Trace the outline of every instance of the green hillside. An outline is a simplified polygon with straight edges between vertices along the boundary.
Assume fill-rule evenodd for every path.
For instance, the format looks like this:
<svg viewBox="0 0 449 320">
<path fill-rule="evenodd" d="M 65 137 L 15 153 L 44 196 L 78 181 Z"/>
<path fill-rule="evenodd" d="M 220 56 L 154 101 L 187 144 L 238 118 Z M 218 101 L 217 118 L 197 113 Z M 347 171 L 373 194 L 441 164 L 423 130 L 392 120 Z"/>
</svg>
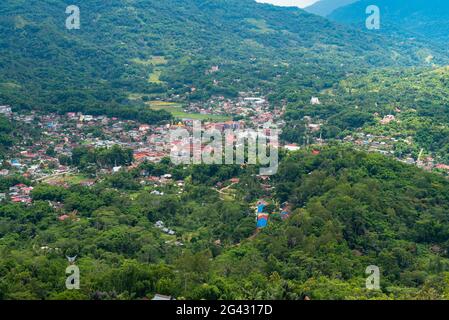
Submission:
<svg viewBox="0 0 449 320">
<path fill-rule="evenodd" d="M 317 74 L 322 78 L 337 78 L 351 69 L 363 69 L 381 66 L 427 64 L 422 55 L 423 50 L 435 57 L 434 63 L 446 59 L 445 53 L 423 42 L 401 42 L 355 31 L 297 9 L 275 7 L 256 3 L 251 0 L 221 0 L 217 1 L 189 0 L 174 1 L 142 0 L 134 1 L 114 0 L 106 2 L 98 0 L 80 1 L 81 30 L 69 30 L 65 29 L 66 3 L 49 0 L 32 0 L 28 1 L 6 0 L 1 2 L 0 37 L 0 100 L 17 108 L 71 111 L 84 110 L 94 113 L 128 114 L 137 102 L 127 99 L 131 93 L 162 97 L 178 94 L 186 95 L 194 87 L 198 89 L 189 99 L 202 99 L 213 94 L 236 95 L 238 91 L 255 89 L 269 91 L 276 88 L 279 74 L 289 74 L 291 78 L 315 78 Z M 219 73 L 206 75 L 207 70 L 217 64 L 222 69 Z M 150 114 L 157 119 L 165 119 L 167 115 Z M 118 108 L 127 107 L 127 112 L 119 113 Z M 218 80 L 221 85 L 214 85 L 212 80 Z"/>
<path fill-rule="evenodd" d="M 312 13 L 322 16 L 326 16 L 330 14 L 335 10 L 339 8 L 353 3 L 359 0 L 321 0 L 305 8 L 306 11 Z"/>
<path fill-rule="evenodd" d="M 243 0 L 79 0 L 82 28 L 73 31 L 65 28 L 67 2 L 58 0 L 1 0 L 0 5 L 0 175 L 0 300 L 147 300 L 160 293 L 181 300 L 261 300 L 449 299 L 449 179 L 449 105 L 449 57 L 447 45 L 447 2 L 435 0 L 376 1 L 382 12 L 382 30 L 374 32 L 364 29 L 365 0 L 337 9 L 331 16 L 336 22 L 300 9 L 280 7 Z M 268 123 L 270 108 L 286 106 L 274 119 L 282 130 L 278 174 L 261 177 L 258 165 L 176 165 L 166 156 L 175 143 L 168 142 L 163 128 L 189 128 L 188 121 L 163 125 L 175 118 L 224 121 L 242 119 L 246 128 L 253 129 Z M 215 96 L 238 97 L 240 92 L 263 97 L 270 103 L 266 108 L 244 107 L 241 100 L 224 101 Z M 80 290 L 68 290 L 66 268 L 74 262 L 80 271 Z M 367 290 L 367 266 L 380 267 L 380 290 Z M 237 112 L 209 114 L 210 100 L 219 100 Z M 94 118 L 55 114 L 70 111 L 111 116 Z M 288 152 L 289 143 L 297 143 L 301 150 Z M 199 146 L 204 153 L 210 147 L 203 139 Z M 268 215 L 267 227 L 256 225 Z M 323 0 L 321 5 L 337 3 Z"/>
<path fill-rule="evenodd" d="M 309 150 L 283 157 L 278 175 L 273 182 L 277 190 L 267 211 L 279 213 L 277 203 L 289 200 L 292 215 L 285 221 L 276 214 L 270 215 L 268 227 L 255 236 L 254 212 L 250 205 L 260 196 L 260 188 L 251 171 L 237 168 L 201 166 L 184 170 L 162 164 L 145 167 L 152 172 L 171 172 L 178 177 L 191 177 L 182 196 L 168 189 L 166 196 L 151 195 L 137 183 L 138 171 L 112 175 L 93 188 L 74 186 L 67 189 L 42 185 L 33 190 L 34 203 L 30 206 L 15 204 L 0 205 L 0 299 L 139 299 L 159 293 L 193 299 L 303 299 L 306 295 L 314 299 L 432 299 L 445 298 L 449 289 L 448 228 L 449 182 L 444 178 L 375 154 L 368 155 L 343 148 L 328 148 L 314 156 Z M 81 290 L 67 291 L 64 287 L 66 256 L 78 255 L 77 263 L 81 271 Z M 237 191 L 235 200 L 223 200 L 211 187 L 211 182 L 238 175 L 242 181 L 233 187 Z M 370 291 L 365 288 L 365 268 L 375 264 L 381 268 L 381 291 Z M 76 210 L 77 215 L 63 222 L 56 219 L 60 211 L 49 206 L 48 200 L 62 202 L 64 211 Z M 165 234 L 153 225 L 158 219 L 177 232 L 175 237 Z M 182 239 L 182 246 L 175 244 L 176 239 Z"/>
<path fill-rule="evenodd" d="M 315 133 L 315 137 L 321 134 L 326 138 L 342 138 L 355 132 L 362 132 L 409 142 L 399 143 L 397 152 L 402 153 L 406 149 L 417 157 L 421 149 L 436 155 L 439 162 L 449 163 L 447 152 L 449 147 L 449 142 L 447 138 L 449 119 L 448 107 L 449 103 L 449 76 L 448 67 L 436 68 L 382 69 L 373 71 L 365 75 L 347 77 L 328 89 L 319 91 L 311 91 L 296 95 L 290 94 L 291 98 L 286 116 L 288 124 L 283 136 L 290 141 L 304 143 L 304 131 L 297 128 L 304 128 L 302 119 L 307 116 L 312 118 L 316 122 L 322 122 L 323 126 L 320 132 Z M 379 122 L 387 115 L 392 115 L 396 118 L 392 123 L 383 125 Z M 321 105 L 311 105 L 309 100 L 310 94 L 320 97 Z"/>
</svg>

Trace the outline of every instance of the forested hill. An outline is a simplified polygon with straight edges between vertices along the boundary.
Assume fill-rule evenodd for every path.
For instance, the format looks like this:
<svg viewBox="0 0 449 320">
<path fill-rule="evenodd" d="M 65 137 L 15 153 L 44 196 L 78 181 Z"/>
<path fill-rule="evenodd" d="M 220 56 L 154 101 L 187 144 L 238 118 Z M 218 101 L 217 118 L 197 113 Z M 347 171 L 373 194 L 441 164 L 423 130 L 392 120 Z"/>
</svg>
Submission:
<svg viewBox="0 0 449 320">
<path fill-rule="evenodd" d="M 161 196 L 151 194 L 140 184 L 139 167 L 133 172 L 108 175 L 102 182 L 90 188 L 77 185 L 67 188 L 45 185 L 36 186 L 32 193 L 33 205 L 9 203 L 0 206 L 0 299 L 134 299 L 151 298 L 157 293 L 170 295 L 179 299 L 302 299 L 307 295 L 313 299 L 445 299 L 449 290 L 449 217 L 449 182 L 442 176 L 428 173 L 380 155 L 357 152 L 341 147 L 323 148 L 319 155 L 308 150 L 282 157 L 278 175 L 273 178 L 278 203 L 290 201 L 291 216 L 283 221 L 279 215 L 278 206 L 270 205 L 269 225 L 255 236 L 254 212 L 248 203 L 256 203 L 261 191 L 254 174 L 240 168 L 201 166 L 186 169 L 171 167 L 166 163 L 150 164 L 145 168 L 153 172 L 170 172 L 188 181 L 183 196 L 171 193 Z M 76 256 L 81 272 L 81 290 L 65 290 L 66 256 Z M 234 200 L 220 199 L 219 193 L 207 186 L 223 177 L 240 176 Z M 381 290 L 367 290 L 365 269 L 370 265 L 377 265 L 381 271 Z M 175 230 L 183 246 L 173 245 L 174 237 L 166 236 L 154 225 L 159 219 Z M 63 212 L 72 212 L 72 218 L 62 221 L 56 219 Z M 53 208 L 49 203 L 60 202 L 63 207 Z"/>
<path fill-rule="evenodd" d="M 239 90 L 276 88 L 276 76 L 284 74 L 309 79 L 312 75 L 337 76 L 355 68 L 368 68 L 378 66 L 425 64 L 425 58 L 432 54 L 436 63 L 445 55 L 424 42 L 404 42 L 352 30 L 298 9 L 259 4 L 252 0 L 168 0 L 104 1 L 100 0 L 78 1 L 81 12 L 81 30 L 66 30 L 65 25 L 67 4 L 59 1 L 43 0 L 16 1 L 5 0 L 0 3 L 0 101 L 20 108 L 44 108 L 48 110 L 88 110 L 95 113 L 118 109 L 133 104 L 128 98 L 130 93 L 154 95 L 184 94 L 194 87 L 198 89 L 192 99 L 200 99 L 212 94 L 235 95 Z M 220 73 L 207 75 L 206 71 L 216 64 L 220 66 Z M 219 79 L 219 85 L 214 85 L 214 79 Z"/>
<path fill-rule="evenodd" d="M 328 139 L 338 137 L 342 139 L 352 132 L 363 130 L 368 134 L 373 134 L 398 139 L 402 142 L 394 146 L 396 155 L 409 152 L 417 158 L 421 149 L 437 156 L 438 161 L 449 163 L 448 149 L 449 145 L 448 135 L 449 131 L 449 67 L 433 68 L 379 69 L 362 76 L 355 76 L 349 77 L 335 84 L 333 88 L 323 91 L 318 95 L 322 104 L 318 106 L 310 105 L 307 100 L 308 96 L 298 97 L 289 104 L 285 119 L 289 122 L 283 134 L 286 140 L 303 143 L 303 131 L 296 129 L 303 127 L 302 121 L 305 116 L 325 120 L 322 136 Z M 387 125 L 381 123 L 381 119 L 388 115 L 393 115 L 396 119 L 391 123 Z M 408 139 L 412 139 L 414 143 L 409 146 Z"/>
<path fill-rule="evenodd" d="M 312 13 L 317 14 L 322 16 L 326 16 L 330 14 L 335 10 L 339 8 L 353 3 L 359 0 L 321 0 L 305 8 L 306 11 Z"/>
<path fill-rule="evenodd" d="M 367 15 L 364 13 L 368 5 L 377 5 L 381 11 L 381 31 L 387 34 L 391 34 L 401 32 L 408 32 L 410 36 L 421 36 L 437 42 L 448 49 L 449 33 L 449 2 L 446 0 L 389 0 L 362 0 L 353 4 L 335 10 L 329 17 L 334 20 L 347 23 L 353 24 L 360 28 L 365 28 L 365 22 Z"/>
</svg>

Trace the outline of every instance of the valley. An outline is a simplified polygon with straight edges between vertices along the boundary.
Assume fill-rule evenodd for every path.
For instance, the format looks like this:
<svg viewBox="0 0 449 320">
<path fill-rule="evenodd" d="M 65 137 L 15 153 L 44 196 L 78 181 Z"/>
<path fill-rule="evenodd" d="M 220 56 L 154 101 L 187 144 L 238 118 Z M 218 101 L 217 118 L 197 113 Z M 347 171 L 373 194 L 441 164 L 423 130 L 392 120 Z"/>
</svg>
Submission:
<svg viewBox="0 0 449 320">
<path fill-rule="evenodd" d="M 321 16 L 296 8 L 261 4 L 251 0 L 140 0 L 80 1 L 80 29 L 64 29 L 66 4 L 48 0 L 28 1 L 3 0 L 0 9 L 0 300 L 447 300 L 449 292 L 449 55 L 447 46 L 446 5 L 438 0 L 425 2 L 398 0 L 393 7 L 377 0 L 382 12 L 382 28 L 377 33 L 359 26 L 364 21 L 366 1 L 321 1 L 307 9 Z M 262 157 L 250 162 L 251 139 L 266 141 L 264 158 L 276 151 L 276 174 L 263 174 Z M 204 154 L 214 155 L 217 136 L 224 137 L 232 161 L 242 149 L 244 163 L 206 162 Z M 367 287 L 366 269 L 371 265 L 380 270 L 379 288 Z M 187 140 L 188 146 L 180 152 L 194 161 L 175 163 L 172 152 Z M 80 271 L 76 289 L 67 287 L 68 268 Z M 188 134 L 186 140 L 169 136 L 178 129 Z M 247 139 L 239 140 L 236 133 L 247 130 Z M 198 162 L 194 157 L 195 149 L 202 153 Z M 204 133 L 216 132 L 205 140 Z M 227 152 L 217 155 L 223 161 Z"/>
</svg>

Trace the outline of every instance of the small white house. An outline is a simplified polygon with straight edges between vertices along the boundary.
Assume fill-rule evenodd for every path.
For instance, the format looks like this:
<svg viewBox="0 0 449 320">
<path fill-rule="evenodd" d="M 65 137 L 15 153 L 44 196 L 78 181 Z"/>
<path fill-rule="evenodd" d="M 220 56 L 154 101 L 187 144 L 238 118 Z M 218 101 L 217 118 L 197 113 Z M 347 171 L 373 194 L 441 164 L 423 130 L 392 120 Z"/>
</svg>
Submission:
<svg viewBox="0 0 449 320">
<path fill-rule="evenodd" d="M 300 147 L 296 144 L 288 144 L 287 146 L 286 144 L 284 148 L 288 151 L 292 151 L 291 152 L 300 150 Z"/>
<path fill-rule="evenodd" d="M 310 103 L 313 105 L 320 105 L 321 103 L 318 97 L 312 97 Z"/>
</svg>

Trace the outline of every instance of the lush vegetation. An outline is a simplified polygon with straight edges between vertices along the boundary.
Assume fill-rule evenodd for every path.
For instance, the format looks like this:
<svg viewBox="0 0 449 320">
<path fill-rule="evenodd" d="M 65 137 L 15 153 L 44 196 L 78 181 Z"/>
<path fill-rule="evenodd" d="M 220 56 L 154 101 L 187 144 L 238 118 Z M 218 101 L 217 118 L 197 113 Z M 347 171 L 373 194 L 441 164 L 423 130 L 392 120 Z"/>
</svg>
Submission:
<svg viewBox="0 0 449 320">
<path fill-rule="evenodd" d="M 132 164 L 133 158 L 133 154 L 132 150 L 128 149 L 124 149 L 119 146 L 115 145 L 113 147 L 109 148 L 89 149 L 85 147 L 78 147 L 73 150 L 72 155 L 67 164 L 73 165 L 81 169 L 85 169 L 86 167 L 93 166 L 100 168 L 110 168 L 127 165 L 128 166 Z"/>
<path fill-rule="evenodd" d="M 323 123 L 322 130 L 311 135 L 317 137 L 321 135 L 325 138 L 342 138 L 354 132 L 361 131 L 366 133 L 390 137 L 403 141 L 409 141 L 408 145 L 402 142 L 403 147 L 410 150 L 414 153 L 418 153 L 421 148 L 437 156 L 440 161 L 449 162 L 448 153 L 449 143 L 447 137 L 449 118 L 448 110 L 449 100 L 449 70 L 446 66 L 426 69 L 382 69 L 370 72 L 365 75 L 349 77 L 337 83 L 329 89 L 296 95 L 288 105 L 288 110 L 285 117 L 289 124 L 283 134 L 285 140 L 299 142 L 303 145 L 306 133 L 304 117 L 310 117 L 315 121 Z M 388 115 L 395 115 L 395 121 L 384 125 L 380 123 L 381 119 Z M 311 94 L 317 95 L 322 103 L 321 105 L 311 105 L 309 99 Z"/>
<path fill-rule="evenodd" d="M 121 0 L 105 1 L 95 0 L 80 4 L 81 16 L 81 30 L 69 30 L 65 29 L 65 3 L 46 0 L 17 1 L 6 0 L 1 2 L 0 39 L 0 100 L 18 109 L 43 109 L 49 111 L 83 111 L 94 114 L 105 113 L 112 115 L 144 119 L 155 122 L 169 119 L 169 114 L 162 112 L 142 111 L 143 101 L 129 98 L 134 94 L 163 98 L 172 97 L 180 93 L 184 99 L 203 99 L 215 94 L 234 96 L 240 91 L 257 90 L 271 91 L 292 80 L 301 88 L 300 84 L 331 83 L 334 78 L 344 76 L 348 71 L 379 66 L 426 64 L 422 52 L 433 55 L 437 62 L 446 59 L 445 52 L 424 42 L 400 43 L 392 39 L 357 32 L 297 9 L 275 7 L 258 4 L 251 0 L 214 1 L 192 0 L 173 1 L 143 0 L 130 2 Z M 206 73 L 215 64 L 222 70 L 217 73 Z"/>
<path fill-rule="evenodd" d="M 108 177 L 92 188 L 73 186 L 68 189 L 42 185 L 33 190 L 34 205 L 4 204 L 0 206 L 0 289 L 2 299 L 132 299 L 151 297 L 155 292 L 192 299 L 299 299 L 306 295 L 314 299 L 393 298 L 445 298 L 448 292 L 449 258 L 447 253 L 449 229 L 447 219 L 449 182 L 440 176 L 429 174 L 379 155 L 361 153 L 334 147 L 315 155 L 307 151 L 283 157 L 279 175 L 274 181 L 277 192 L 272 204 L 290 201 L 293 213 L 285 222 L 274 214 L 270 218 L 269 227 L 254 237 L 255 230 L 254 211 L 248 205 L 262 195 L 251 192 L 260 190 L 250 168 L 244 172 L 240 168 L 198 166 L 186 171 L 163 162 L 157 165 L 148 164 L 128 174 L 122 173 Z M 137 184 L 143 171 L 153 174 L 170 172 L 186 181 L 185 191 L 181 194 L 167 186 L 164 196 L 150 194 L 148 189 Z M 204 180 L 226 179 L 235 175 L 242 177 L 234 200 L 224 200 Z M 65 256 L 75 256 L 81 271 L 81 291 L 67 291 L 64 286 L 67 261 Z M 373 264 L 381 267 L 381 291 L 366 291 L 364 268 Z M 159 219 L 176 232 L 175 236 L 165 234 L 153 225 Z M 113 183 L 121 179 L 135 185 L 132 191 Z M 71 218 L 61 222 L 56 218 L 63 212 L 72 212 Z M 54 209 L 48 203 L 63 202 L 63 208 Z M 182 241 L 183 246 L 174 245 L 175 240 Z"/>
<path fill-rule="evenodd" d="M 33 140 L 39 137 L 40 133 L 36 128 L 30 127 L 27 125 L 18 121 L 13 120 L 2 115 L 0 115 L 0 159 L 3 159 L 8 152 L 10 152 L 12 147 L 19 141 L 24 142 L 24 145 L 31 145 Z M 3 166 L 7 165 L 4 162 L 2 165 Z"/>
<path fill-rule="evenodd" d="M 447 299 L 449 294 L 449 181 L 441 175 L 433 174 L 380 155 L 358 152 L 334 141 L 360 132 L 398 139 L 397 153 L 418 153 L 421 147 L 437 155 L 444 162 L 449 163 L 448 123 L 449 69 L 437 65 L 447 63 L 447 49 L 419 37 L 409 39 L 410 32 L 421 32 L 404 22 L 405 29 L 383 35 L 360 32 L 297 9 L 257 4 L 251 0 L 139 0 L 81 1 L 81 30 L 65 30 L 65 4 L 51 0 L 3 0 L 0 4 L 0 104 L 11 104 L 16 110 L 71 111 L 108 115 L 152 124 L 163 123 L 184 112 L 178 103 L 204 100 L 216 95 L 236 97 L 241 90 L 266 95 L 273 106 L 286 106 L 282 140 L 306 144 L 320 136 L 329 144 L 291 153 L 281 152 L 279 173 L 266 181 L 257 176 L 258 167 L 218 165 L 174 166 L 169 160 L 132 166 L 133 151 L 119 147 L 92 149 L 79 146 L 59 158 L 60 164 L 73 166 L 65 184 L 36 183 L 19 176 L 0 177 L 0 193 L 5 193 L 18 184 L 33 185 L 31 205 L 0 201 L 0 299 L 144 299 L 159 293 L 182 299 L 339 299 Z M 30 126 L 0 116 L 0 158 L 4 158 L 18 140 L 31 146 L 40 132 Z M 65 288 L 67 257 L 75 257 L 81 272 L 81 289 L 70 291 Z M 381 267 L 381 290 L 371 292 L 365 288 L 365 268 L 371 264 Z M 268 202 L 266 210 L 270 215 L 267 229 L 256 230 L 255 206 L 261 198 Z M 447 38 L 435 24 L 423 24 L 436 43 Z M 292 214 L 285 220 L 279 214 L 283 203 Z M 387 114 L 397 117 L 392 123 L 379 124 Z M 313 122 L 322 126 L 313 133 L 306 127 Z M 406 14 L 389 12 L 387 21 Z M 55 147 L 48 146 L 47 155 L 56 156 Z M 403 5 L 416 11 L 415 0 Z M 91 134 L 95 137 L 107 138 L 93 128 Z M 318 97 L 321 104 L 311 104 L 311 96 Z M 169 114 L 162 106 L 176 106 Z M 2 170 L 12 165 L 3 160 Z"/>
</svg>

